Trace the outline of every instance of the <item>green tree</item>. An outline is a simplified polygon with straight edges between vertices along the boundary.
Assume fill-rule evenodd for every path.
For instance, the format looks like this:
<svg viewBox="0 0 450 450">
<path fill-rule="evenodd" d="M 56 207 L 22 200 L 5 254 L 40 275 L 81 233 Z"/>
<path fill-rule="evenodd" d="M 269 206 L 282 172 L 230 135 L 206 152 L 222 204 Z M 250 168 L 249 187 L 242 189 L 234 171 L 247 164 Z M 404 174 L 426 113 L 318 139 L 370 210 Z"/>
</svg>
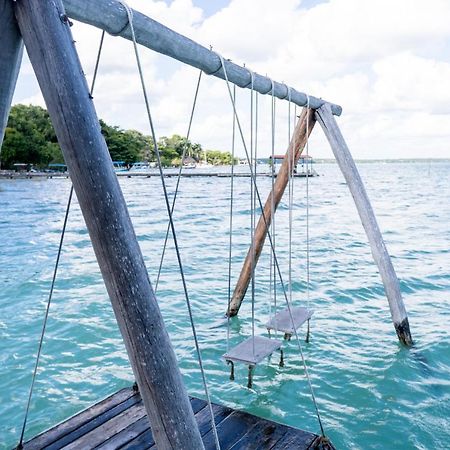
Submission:
<svg viewBox="0 0 450 450">
<path fill-rule="evenodd" d="M 46 167 L 49 163 L 62 161 L 62 155 L 57 143 L 57 139 L 48 114 L 46 110 L 38 106 L 18 104 L 12 107 L 5 132 L 5 136 L 2 148 L 2 167 L 11 169 L 14 163 L 27 163 L 42 167 Z"/>
<path fill-rule="evenodd" d="M 124 130 L 117 126 L 109 126 L 102 120 L 100 120 L 101 130 L 109 150 L 112 160 L 119 161 L 125 161 L 126 164 L 131 164 L 137 161 L 145 159 L 145 156 L 151 154 L 150 150 L 152 139 L 135 130 Z"/>
<path fill-rule="evenodd" d="M 47 111 L 39 106 L 27 105 L 15 105 L 11 110 L 5 134 L 1 156 L 3 168 L 12 169 L 14 163 L 23 163 L 32 164 L 41 168 L 45 167 L 50 163 L 64 163 L 63 156 L 61 151 Z M 111 126 L 100 120 L 101 131 L 104 137 L 113 160 L 120 161 L 131 164 L 137 161 L 156 161 L 152 139 L 135 130 L 124 130 L 117 126 Z M 201 144 L 192 142 L 184 137 L 175 134 L 170 137 L 161 137 L 158 142 L 162 166 L 180 165 L 184 150 L 187 156 L 198 162 L 204 159 L 204 153 Z M 214 164 L 231 164 L 231 153 L 207 150 L 207 162 Z"/>
</svg>

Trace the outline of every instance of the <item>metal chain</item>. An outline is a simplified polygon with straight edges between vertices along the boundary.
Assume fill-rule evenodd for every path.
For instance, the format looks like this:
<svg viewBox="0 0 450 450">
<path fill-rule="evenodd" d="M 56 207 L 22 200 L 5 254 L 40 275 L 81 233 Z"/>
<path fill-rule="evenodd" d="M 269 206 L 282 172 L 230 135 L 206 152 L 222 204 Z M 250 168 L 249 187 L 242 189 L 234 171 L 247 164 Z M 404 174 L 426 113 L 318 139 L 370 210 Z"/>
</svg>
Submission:
<svg viewBox="0 0 450 450">
<path fill-rule="evenodd" d="M 161 163 L 161 159 L 152 117 L 144 78 L 133 24 L 133 18 L 132 9 L 122 0 L 120 2 L 126 10 L 130 27 L 131 35 L 139 74 L 150 128 L 159 170 L 170 226 L 172 234 L 182 282 L 186 302 L 192 331 L 204 388 L 206 398 L 211 417 L 211 423 L 215 441 L 216 449 L 220 450 L 220 445 L 208 388 L 201 354 L 197 335 L 185 277 L 173 218 Z"/>
<path fill-rule="evenodd" d="M 74 190 L 72 183 L 70 190 L 62 229 L 60 239 L 51 285 L 47 302 L 46 309 L 37 352 L 35 364 L 26 407 L 25 414 L 20 437 L 17 449 L 23 448 L 23 441 L 33 392 L 43 344 L 47 324 L 49 315 L 50 307 L 57 275 L 61 253 L 71 205 Z M 103 46 L 105 31 L 102 31 L 93 77 L 89 94 L 92 99 L 92 97 L 98 72 L 99 64 Z"/>
</svg>

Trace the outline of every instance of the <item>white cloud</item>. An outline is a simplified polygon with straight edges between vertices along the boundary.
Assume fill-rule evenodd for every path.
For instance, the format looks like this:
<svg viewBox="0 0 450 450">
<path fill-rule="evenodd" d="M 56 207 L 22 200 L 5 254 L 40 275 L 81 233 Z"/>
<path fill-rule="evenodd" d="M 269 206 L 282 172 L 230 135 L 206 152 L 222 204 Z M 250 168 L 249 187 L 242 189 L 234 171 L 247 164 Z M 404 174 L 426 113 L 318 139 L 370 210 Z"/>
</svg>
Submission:
<svg viewBox="0 0 450 450">
<path fill-rule="evenodd" d="M 206 46 L 212 44 L 215 50 L 241 64 L 245 62 L 254 70 L 290 84 L 298 89 L 343 105 L 344 113 L 339 122 L 355 157 L 408 157 L 423 155 L 427 145 L 434 156 L 449 157 L 448 144 L 450 133 L 450 56 L 447 43 L 450 37 L 450 2 L 443 0 L 420 1 L 416 0 L 332 0 L 304 10 L 301 0 L 286 0 L 275 3 L 270 0 L 231 0 L 227 7 L 206 18 L 200 8 L 194 6 L 191 0 L 174 0 L 169 5 L 164 1 L 132 0 L 130 5 Z M 105 43 L 96 90 L 94 96 L 99 115 L 110 123 L 149 132 L 131 42 L 108 36 Z M 159 135 L 186 132 L 198 71 L 141 48 L 141 57 L 150 94 L 155 124 Z M 229 149 L 231 137 L 231 110 L 225 82 L 204 75 L 191 137 L 210 148 Z M 92 76 L 100 34 L 98 30 L 76 23 L 73 30 L 80 56 L 88 78 Z M 270 99 L 260 97 L 260 149 L 267 155 L 270 151 Z M 287 110 L 286 102 L 277 102 L 277 152 L 286 146 Z M 41 101 L 36 91 L 31 91 L 27 65 L 19 83 L 15 101 Z M 317 128 L 312 141 L 311 154 L 319 156 L 331 156 L 327 144 Z M 249 91 L 238 90 L 239 106 L 245 131 L 249 128 Z"/>
</svg>

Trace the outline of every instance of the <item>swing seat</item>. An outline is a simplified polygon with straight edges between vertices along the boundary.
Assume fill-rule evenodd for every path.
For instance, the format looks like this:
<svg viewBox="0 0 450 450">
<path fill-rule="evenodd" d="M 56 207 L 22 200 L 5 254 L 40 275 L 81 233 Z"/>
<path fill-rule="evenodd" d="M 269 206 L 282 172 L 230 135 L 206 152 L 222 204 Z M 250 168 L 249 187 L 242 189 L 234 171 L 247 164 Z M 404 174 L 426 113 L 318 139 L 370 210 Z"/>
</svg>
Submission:
<svg viewBox="0 0 450 450">
<path fill-rule="evenodd" d="M 292 319 L 288 308 L 285 309 L 277 313 L 266 325 L 267 331 L 274 330 L 279 331 L 285 333 L 285 335 L 289 337 L 295 334 L 295 330 L 297 330 L 308 320 L 312 317 L 313 311 L 303 307 L 291 307 Z"/>
<path fill-rule="evenodd" d="M 250 366 L 256 365 L 275 351 L 281 349 L 282 341 L 261 336 L 251 336 L 233 348 L 223 355 L 223 358 L 227 361 L 237 362 L 246 364 Z"/>
</svg>

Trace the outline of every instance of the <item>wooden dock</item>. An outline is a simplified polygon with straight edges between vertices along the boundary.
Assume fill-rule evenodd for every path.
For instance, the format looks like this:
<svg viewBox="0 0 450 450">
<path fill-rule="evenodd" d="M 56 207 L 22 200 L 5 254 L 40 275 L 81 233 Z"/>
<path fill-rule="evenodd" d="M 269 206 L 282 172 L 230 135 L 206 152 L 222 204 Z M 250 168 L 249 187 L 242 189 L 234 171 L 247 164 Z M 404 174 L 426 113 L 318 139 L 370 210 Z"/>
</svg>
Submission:
<svg viewBox="0 0 450 450">
<path fill-rule="evenodd" d="M 24 450 L 35 450 L 45 448 L 49 450 L 66 449 L 98 449 L 107 450 L 120 449 L 125 450 L 156 449 L 151 430 L 140 395 L 131 388 L 125 388 L 111 396 L 37 436 L 24 444 Z M 301 449 L 317 449 L 318 435 L 283 425 L 242 412 L 218 405 L 212 404 L 222 450 L 231 449 L 235 450 L 254 449 L 264 450 Z M 215 450 L 209 410 L 205 401 L 191 397 L 191 403 L 206 450 Z"/>
<path fill-rule="evenodd" d="M 69 178 L 69 173 L 63 173 L 31 172 L 20 172 L 4 171 L 2 174 L 0 171 L 0 179 L 20 179 L 65 178 Z M 181 173 L 181 177 L 185 178 L 208 177 L 213 177 L 230 178 L 231 174 L 228 172 L 217 172 L 188 170 Z M 149 178 L 160 177 L 159 172 L 151 172 L 139 171 L 133 172 L 125 171 L 116 173 L 118 177 L 122 177 L 133 178 L 138 177 Z M 178 171 L 164 171 L 164 177 L 169 178 L 174 178 L 178 177 Z M 232 176 L 239 178 L 250 178 L 252 174 L 245 172 L 240 173 L 238 172 Z M 271 177 L 271 173 L 258 173 L 256 177 Z M 294 177 L 301 178 L 306 178 L 306 174 L 302 172 L 293 175 Z M 315 177 L 320 175 L 316 174 L 310 174 L 309 177 Z"/>
</svg>

